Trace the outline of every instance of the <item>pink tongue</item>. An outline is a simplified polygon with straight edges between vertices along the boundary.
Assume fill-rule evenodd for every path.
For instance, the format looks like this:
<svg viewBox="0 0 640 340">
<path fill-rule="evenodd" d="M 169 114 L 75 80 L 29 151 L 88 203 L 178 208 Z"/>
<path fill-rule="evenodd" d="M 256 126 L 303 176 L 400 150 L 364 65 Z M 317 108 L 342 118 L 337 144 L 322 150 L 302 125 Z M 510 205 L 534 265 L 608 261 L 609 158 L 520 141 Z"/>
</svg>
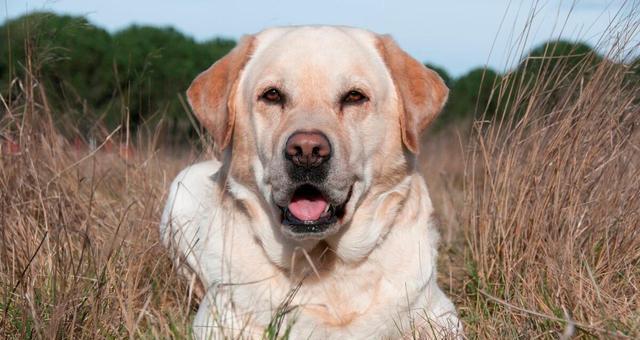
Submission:
<svg viewBox="0 0 640 340">
<path fill-rule="evenodd" d="M 326 200 L 321 196 L 317 197 L 294 197 L 288 207 L 289 211 L 298 219 L 302 221 L 314 221 L 319 219 L 325 210 L 328 204 Z"/>
</svg>

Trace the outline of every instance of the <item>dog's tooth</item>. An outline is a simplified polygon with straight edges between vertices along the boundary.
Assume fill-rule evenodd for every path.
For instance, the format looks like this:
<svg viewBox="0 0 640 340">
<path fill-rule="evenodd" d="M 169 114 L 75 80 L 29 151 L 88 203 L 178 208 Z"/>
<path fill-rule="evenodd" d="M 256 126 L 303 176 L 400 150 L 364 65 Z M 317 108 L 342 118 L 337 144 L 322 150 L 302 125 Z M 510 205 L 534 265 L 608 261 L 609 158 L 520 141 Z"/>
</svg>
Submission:
<svg viewBox="0 0 640 340">
<path fill-rule="evenodd" d="M 324 213 L 328 212 L 330 208 L 330 204 L 327 204 L 325 208 L 323 213 Z"/>
</svg>

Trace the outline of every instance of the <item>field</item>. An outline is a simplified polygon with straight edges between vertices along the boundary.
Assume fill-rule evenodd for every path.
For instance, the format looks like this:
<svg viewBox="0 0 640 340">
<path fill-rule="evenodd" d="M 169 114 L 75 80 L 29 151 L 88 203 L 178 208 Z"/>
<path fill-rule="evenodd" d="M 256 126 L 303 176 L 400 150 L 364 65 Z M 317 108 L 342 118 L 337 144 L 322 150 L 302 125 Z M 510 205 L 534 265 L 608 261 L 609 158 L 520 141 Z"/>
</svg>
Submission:
<svg viewBox="0 0 640 340">
<path fill-rule="evenodd" d="M 419 165 L 427 180 L 439 217 L 442 237 L 438 280 L 455 302 L 469 338 L 640 338 L 640 81 L 629 65 L 586 57 L 578 63 L 543 62 L 530 73 L 504 77 L 492 85 L 492 96 L 498 103 L 493 114 L 480 115 L 476 120 L 426 132 Z M 89 143 L 77 143 L 59 128 L 74 125 L 49 108 L 46 92 L 30 74 L 14 83 L 20 94 L 9 101 L 2 99 L 0 168 L 0 336 L 6 338 L 186 338 L 197 303 L 194 293 L 198 284 L 176 274 L 168 254 L 159 242 L 158 225 L 169 183 L 181 168 L 210 156 L 207 147 L 166 147 L 162 129 L 130 134 L 125 126 L 109 133 L 92 148 Z M 611 51 L 619 56 L 637 45 Z"/>
</svg>

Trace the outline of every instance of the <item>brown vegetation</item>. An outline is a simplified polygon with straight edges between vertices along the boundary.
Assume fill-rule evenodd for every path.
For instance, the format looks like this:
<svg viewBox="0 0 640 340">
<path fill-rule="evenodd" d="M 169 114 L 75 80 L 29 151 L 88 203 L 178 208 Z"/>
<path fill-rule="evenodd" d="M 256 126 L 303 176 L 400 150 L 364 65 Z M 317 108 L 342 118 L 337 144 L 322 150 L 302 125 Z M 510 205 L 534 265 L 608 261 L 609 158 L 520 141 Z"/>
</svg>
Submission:
<svg viewBox="0 0 640 340">
<path fill-rule="evenodd" d="M 630 66 L 609 61 L 628 60 L 628 53 L 638 48 L 637 43 L 620 39 L 614 45 L 607 60 L 597 60 L 594 55 L 582 55 L 578 61 L 567 58 L 552 58 L 526 61 L 536 65 L 528 72 L 510 75 L 493 85 L 492 97 L 500 103 L 492 119 L 475 121 L 467 143 L 457 141 L 448 134 L 432 136 L 424 164 L 437 208 L 444 214 L 444 251 L 441 260 L 442 282 L 449 283 L 466 325 L 467 336 L 474 338 L 568 338 L 573 337 L 636 338 L 640 335 L 640 81 Z"/>
</svg>

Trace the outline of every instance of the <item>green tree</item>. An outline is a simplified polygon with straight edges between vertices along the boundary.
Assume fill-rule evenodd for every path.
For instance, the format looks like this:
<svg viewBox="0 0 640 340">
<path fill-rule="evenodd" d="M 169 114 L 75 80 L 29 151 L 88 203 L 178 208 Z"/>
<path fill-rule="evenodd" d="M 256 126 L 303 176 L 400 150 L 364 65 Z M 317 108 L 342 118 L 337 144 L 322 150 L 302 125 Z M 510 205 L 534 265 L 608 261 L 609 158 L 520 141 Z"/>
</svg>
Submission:
<svg viewBox="0 0 640 340">
<path fill-rule="evenodd" d="M 195 76 L 231 50 L 235 44 L 234 40 L 218 38 L 199 43 L 172 28 L 159 28 L 134 25 L 113 35 L 90 24 L 85 18 L 45 13 L 32 13 L 7 22 L 0 27 L 0 36 L 8 38 L 0 43 L 0 90 L 6 98 L 17 98 L 20 94 L 20 88 L 11 82 L 15 79 L 24 79 L 28 64 L 40 83 L 46 90 L 49 101 L 55 113 L 61 112 L 75 120 L 78 126 L 87 127 L 81 132 L 86 134 L 100 116 L 110 129 L 128 119 L 129 125 L 134 129 L 143 122 L 161 116 L 170 117 L 175 133 L 183 134 L 192 128 L 179 99 Z"/>
<path fill-rule="evenodd" d="M 440 124 L 444 124 L 462 119 L 468 119 L 482 115 L 486 110 L 489 114 L 495 110 L 495 101 L 490 100 L 493 91 L 498 85 L 500 81 L 500 76 L 494 71 L 490 69 L 480 68 L 475 68 L 455 81 L 451 89 L 449 99 L 440 120 Z"/>
<path fill-rule="evenodd" d="M 579 42 L 573 42 L 562 40 L 557 40 L 544 43 L 532 49 L 519 65 L 516 71 L 525 73 L 528 77 L 545 78 L 561 73 L 563 78 L 571 78 L 582 74 L 586 71 L 590 71 L 593 67 L 599 63 L 602 59 L 589 45 Z"/>
<path fill-rule="evenodd" d="M 34 13 L 6 22 L 0 29 L 0 35 L 7 38 L 0 46 L 0 91 L 6 94 L 13 79 L 22 79 L 27 71 L 27 60 L 31 61 L 32 71 L 46 88 L 52 107 L 68 111 L 71 107 L 82 108 L 88 102 L 91 107 L 98 108 L 108 104 L 113 94 L 113 81 L 108 72 L 112 58 L 111 37 L 105 30 L 95 27 L 82 17 L 61 16 L 50 13 Z"/>
<path fill-rule="evenodd" d="M 114 57 L 118 72 L 120 92 L 130 111 L 132 122 L 138 124 L 157 113 L 164 113 L 175 120 L 179 117 L 184 118 L 184 110 L 179 100 L 178 96 L 184 93 L 191 81 L 198 73 L 225 54 L 236 44 L 232 41 L 219 39 L 200 44 L 172 28 L 160 28 L 144 26 L 132 26 L 115 34 L 113 38 L 115 53 Z"/>
<path fill-rule="evenodd" d="M 521 115 L 529 105 L 530 101 L 534 99 L 537 105 L 554 106 L 562 99 L 566 99 L 575 94 L 578 82 L 591 76 L 602 59 L 591 47 L 584 43 L 559 40 L 544 43 L 532 49 L 530 53 L 523 59 L 516 69 L 505 76 L 502 87 L 504 93 L 519 94 L 517 95 L 507 95 L 498 106 L 498 111 L 510 115 Z M 550 112 L 550 110 L 536 108 L 541 112 Z"/>
</svg>

